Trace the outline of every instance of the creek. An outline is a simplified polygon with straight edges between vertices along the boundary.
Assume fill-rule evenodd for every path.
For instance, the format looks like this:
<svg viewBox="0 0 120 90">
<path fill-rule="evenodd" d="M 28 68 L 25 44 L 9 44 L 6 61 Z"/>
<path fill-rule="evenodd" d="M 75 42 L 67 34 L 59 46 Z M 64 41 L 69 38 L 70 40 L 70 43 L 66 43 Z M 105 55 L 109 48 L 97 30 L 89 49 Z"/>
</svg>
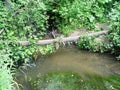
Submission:
<svg viewBox="0 0 120 90">
<path fill-rule="evenodd" d="M 114 57 L 108 54 L 103 54 L 88 52 L 90 51 L 78 50 L 77 48 L 73 47 L 68 47 L 70 48 L 62 48 L 60 49 L 56 52 L 49 55 L 40 57 L 39 59 L 34 62 L 34 65 L 36 66 L 28 67 L 27 68 L 27 69 L 18 70 L 17 74 L 16 72 L 17 82 L 22 85 L 21 90 L 120 90 L 120 83 L 119 85 L 120 79 L 120 63 L 117 61 L 116 61 Z"/>
</svg>

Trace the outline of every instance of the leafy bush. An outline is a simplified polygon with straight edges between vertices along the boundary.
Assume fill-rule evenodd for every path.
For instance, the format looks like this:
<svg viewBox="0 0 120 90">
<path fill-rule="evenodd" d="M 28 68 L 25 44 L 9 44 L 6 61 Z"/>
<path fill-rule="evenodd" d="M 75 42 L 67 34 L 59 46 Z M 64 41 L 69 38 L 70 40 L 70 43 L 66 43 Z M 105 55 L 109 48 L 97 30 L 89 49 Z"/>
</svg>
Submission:
<svg viewBox="0 0 120 90">
<path fill-rule="evenodd" d="M 13 72 L 12 74 L 11 70 L 13 64 L 13 61 L 9 58 L 9 54 L 5 54 L 7 53 L 3 51 L 0 51 L 0 90 L 15 90 L 13 80 L 13 76 L 12 78 Z"/>
<path fill-rule="evenodd" d="M 41 56 L 46 55 L 53 53 L 55 50 L 55 46 L 51 44 L 50 45 L 40 46 L 36 47 L 36 50 L 33 54 L 34 61 L 35 60 L 37 60 L 40 55 L 43 55 Z"/>
<path fill-rule="evenodd" d="M 85 37 L 81 37 L 78 42 L 78 48 L 83 49 L 85 49 L 96 52 L 100 51 L 101 53 L 104 52 L 104 40 L 97 40 L 96 37 L 91 37 L 83 36 Z"/>
<path fill-rule="evenodd" d="M 108 15 L 108 20 L 110 21 L 105 21 L 110 24 L 110 30 L 108 35 L 107 36 L 107 37 L 109 41 L 109 43 L 108 41 L 106 45 L 105 42 L 94 42 L 94 39 L 96 38 L 90 37 L 83 37 L 82 40 L 81 38 L 79 43 L 78 41 L 78 47 L 84 49 L 86 49 L 94 51 L 99 51 L 103 52 L 104 51 L 111 52 L 111 53 L 116 55 L 118 60 L 120 60 L 120 4 L 119 0 L 118 2 L 113 0 L 109 0 L 114 4 L 112 6 L 111 3 L 109 7 L 112 7 L 108 9 L 109 8 L 103 8 L 106 10 L 104 11 L 109 10 L 105 13 L 109 13 L 105 15 Z M 99 49 L 98 47 L 99 45 Z"/>
<path fill-rule="evenodd" d="M 47 1 L 47 2 L 49 1 L 49 4 L 47 4 L 50 9 L 56 16 L 52 18 L 55 18 L 56 22 L 58 25 L 59 30 L 65 34 L 67 34 L 72 30 L 84 27 L 88 27 L 86 28 L 91 29 L 95 27 L 94 24 L 98 22 L 105 22 L 107 19 L 106 15 L 108 12 L 108 10 L 104 8 L 107 8 L 108 5 L 110 8 L 109 4 L 111 5 L 112 0 L 92 0 L 94 1 L 89 0 L 85 1 L 87 0 L 67 0 L 63 1 L 59 0 L 51 0 L 53 1 L 48 0 Z"/>
<path fill-rule="evenodd" d="M 0 32 L 2 31 L 2 33 L 0 33 L 0 37 L 1 42 L 0 45 L 0 49 L 5 49 L 6 51 L 9 50 L 11 54 L 11 57 L 15 60 L 21 60 L 21 58 L 28 60 L 29 56 L 31 56 L 32 53 L 36 51 L 36 48 L 40 48 L 41 52 L 43 53 L 49 51 L 51 48 L 44 50 L 41 46 L 39 47 L 35 45 L 34 44 L 35 41 L 42 38 L 42 37 L 45 33 L 47 29 L 50 25 L 49 19 L 54 21 L 57 26 L 62 33 L 67 34 L 72 30 L 73 30 L 77 28 L 85 27 L 90 28 L 88 29 L 94 28 L 94 24 L 98 22 L 107 22 L 107 19 L 109 19 L 111 23 L 110 23 L 112 27 L 111 34 L 109 35 L 109 39 L 111 43 L 107 46 L 112 46 L 113 48 L 112 52 L 116 54 L 120 54 L 118 50 L 120 41 L 119 40 L 119 20 L 119 13 L 119 2 L 115 0 L 92 0 L 94 1 L 86 0 L 64 0 L 66 1 L 58 0 L 36 0 L 38 1 L 33 0 L 29 1 L 30 0 L 15 0 L 17 1 L 12 0 L 11 1 L 7 7 L 1 0 L 0 3 L 0 28 Z M 93 47 L 95 51 L 98 51 L 97 46 L 97 44 L 103 45 L 102 44 L 101 42 L 96 42 L 93 44 L 91 39 L 89 37 L 88 40 L 84 38 L 82 41 L 84 42 L 79 45 L 79 47 L 87 49 L 92 49 Z M 19 40 L 28 40 L 32 43 L 27 47 L 19 45 L 17 41 Z M 109 17 L 106 17 L 110 11 L 113 6 L 112 12 L 109 15 Z M 114 5 L 112 4 L 115 3 Z"/>
<path fill-rule="evenodd" d="M 109 12 L 109 16 L 111 28 L 110 35 L 109 33 L 108 37 L 110 41 L 109 45 L 107 46 L 109 46 L 112 53 L 118 55 L 118 59 L 120 60 L 120 2 L 115 2 L 114 5 L 113 9 L 112 7 L 110 14 Z"/>
<path fill-rule="evenodd" d="M 32 1 L 26 0 L 17 0 L 17 2 L 12 2 L 10 3 L 10 7 L 5 6 L 1 1 L 0 3 L 2 4 L 0 10 L 1 8 L 0 12 L 1 10 L 0 17 L 1 18 L 0 21 L 1 25 L 0 26 L 0 30 L 2 29 L 5 31 L 2 34 L 1 38 L 6 40 L 7 39 L 11 40 L 16 39 L 22 40 L 25 39 L 37 39 L 41 38 L 41 36 L 45 34 L 45 31 L 47 26 L 47 22 L 48 16 L 46 16 L 46 8 L 43 2 L 42 1 L 38 2 L 40 1 L 30 0 Z"/>
<path fill-rule="evenodd" d="M 11 54 L 10 57 L 12 57 L 13 60 L 16 61 L 20 60 L 20 61 L 24 62 L 28 61 L 32 53 L 35 52 L 36 46 L 35 44 L 34 46 L 34 42 L 36 42 L 36 40 L 41 39 L 46 32 L 48 26 L 47 22 L 48 16 L 46 14 L 46 8 L 45 4 L 41 1 L 36 0 L 38 1 L 33 0 L 29 1 L 30 0 L 17 0 L 12 2 L 12 0 L 11 1 L 7 7 L 5 3 L 4 5 L 4 2 L 0 1 L 0 33 L 0 49 L 5 50 L 9 50 Z M 20 40 L 26 40 L 30 41 L 30 45 L 28 47 L 19 45 L 18 41 Z M 24 58 L 24 61 L 21 61 L 23 60 Z"/>
</svg>

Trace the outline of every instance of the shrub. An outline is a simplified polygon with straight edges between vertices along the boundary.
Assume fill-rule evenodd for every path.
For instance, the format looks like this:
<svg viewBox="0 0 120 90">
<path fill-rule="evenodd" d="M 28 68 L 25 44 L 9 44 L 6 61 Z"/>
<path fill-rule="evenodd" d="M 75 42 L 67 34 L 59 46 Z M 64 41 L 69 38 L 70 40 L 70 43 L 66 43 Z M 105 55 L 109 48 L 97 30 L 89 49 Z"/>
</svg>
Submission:
<svg viewBox="0 0 120 90">
<path fill-rule="evenodd" d="M 109 16 L 110 22 L 109 22 L 111 26 L 111 30 L 109 35 L 108 36 L 110 42 L 108 46 L 109 46 L 112 53 L 117 55 L 119 60 L 120 60 L 120 2 L 115 2 L 114 5 L 113 9 L 112 7 L 110 14 L 109 12 Z"/>
<path fill-rule="evenodd" d="M 89 0 L 67 0 L 63 1 L 59 0 L 51 0 L 53 1 L 48 0 L 46 1 L 50 3 L 46 5 L 50 8 L 51 12 L 55 14 L 56 16 L 52 18 L 55 18 L 57 24 L 59 29 L 62 33 L 67 34 L 73 30 L 80 28 L 87 27 L 88 29 L 92 29 L 95 28 L 94 24 L 98 22 L 104 22 L 108 19 L 107 18 L 106 16 L 109 10 L 107 7 L 108 5 L 109 9 L 112 1 L 113 0 L 91 0 L 93 1 Z"/>
<path fill-rule="evenodd" d="M 48 17 L 46 15 L 46 8 L 43 2 L 42 1 L 38 2 L 40 1 L 30 0 L 32 1 L 26 0 L 17 0 L 17 2 L 12 2 L 10 3 L 10 7 L 5 6 L 1 1 L 0 4 L 1 2 L 1 6 L 0 10 L 1 8 L 0 12 L 1 10 L 0 19 L 1 17 L 0 21 L 1 25 L 0 24 L 0 29 L 2 29 L 5 31 L 2 34 L 1 38 L 6 40 L 7 39 L 11 40 L 16 39 L 18 40 L 22 39 L 20 40 L 27 39 L 38 39 L 45 34 L 45 32 L 47 25 L 47 21 Z"/>
<path fill-rule="evenodd" d="M 103 53 L 105 51 L 104 48 L 104 40 L 99 40 L 95 39 L 98 38 L 96 36 L 92 37 L 91 37 L 83 36 L 85 37 L 81 37 L 78 42 L 78 48 L 82 49 L 91 50 L 89 51 L 99 52 Z"/>
<path fill-rule="evenodd" d="M 2 33 L 0 33 L 0 49 L 8 50 L 10 51 L 11 55 L 10 55 L 13 60 L 16 61 L 20 60 L 20 61 L 24 62 L 28 61 L 31 55 L 35 50 L 35 45 L 33 45 L 36 40 L 41 39 L 45 34 L 48 26 L 47 22 L 48 16 L 46 14 L 46 6 L 42 1 L 36 0 L 30 0 L 32 1 L 26 0 L 15 0 L 17 1 L 11 0 L 11 1 L 7 7 L 5 3 L 4 5 L 4 2 L 0 1 L 0 31 L 2 31 Z M 28 47 L 19 45 L 18 41 L 20 40 L 26 40 L 30 41 L 30 45 Z M 21 60 L 25 59 L 24 60 L 24 61 Z"/>
</svg>

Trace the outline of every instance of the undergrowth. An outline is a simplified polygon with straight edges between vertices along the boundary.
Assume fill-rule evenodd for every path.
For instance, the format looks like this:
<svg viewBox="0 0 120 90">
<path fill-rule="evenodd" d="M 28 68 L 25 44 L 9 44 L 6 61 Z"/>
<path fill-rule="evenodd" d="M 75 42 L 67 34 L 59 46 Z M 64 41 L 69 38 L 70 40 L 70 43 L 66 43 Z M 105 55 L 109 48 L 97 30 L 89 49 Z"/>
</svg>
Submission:
<svg viewBox="0 0 120 90">
<path fill-rule="evenodd" d="M 105 48 L 105 42 L 104 44 L 105 41 L 98 38 L 96 36 L 92 37 L 90 37 L 84 36 L 80 38 L 77 44 L 78 46 L 78 48 L 83 49 L 84 49 L 96 52 L 101 52 L 102 53 L 106 51 Z"/>
<path fill-rule="evenodd" d="M 90 29 L 88 30 L 94 29 L 96 28 L 95 24 L 100 22 L 102 23 L 107 21 L 108 20 L 107 15 L 109 11 L 109 8 L 113 7 L 112 6 L 112 2 L 113 4 L 114 0 L 101 0 L 103 1 L 99 0 L 68 0 L 64 1 L 58 0 L 51 0 L 53 1 L 48 0 L 44 1 L 47 3 L 47 7 L 49 7 L 52 13 L 55 13 L 55 15 L 60 15 L 58 16 L 54 16 L 52 17 L 56 19 L 56 22 L 58 25 L 59 30 L 64 34 L 65 34 L 65 35 L 69 33 L 73 30 L 80 28 L 85 28 Z"/>
<path fill-rule="evenodd" d="M 15 90 L 15 89 L 14 85 L 15 87 L 14 83 L 15 85 L 13 78 L 13 70 L 10 69 L 14 69 L 12 67 L 13 63 L 12 59 L 9 58 L 9 54 L 8 53 L 10 52 L 1 51 L 0 49 L 0 90 Z"/>
<path fill-rule="evenodd" d="M 109 22 L 111 26 L 111 29 L 109 35 L 108 33 L 108 37 L 110 41 L 109 45 L 111 53 L 117 55 L 117 59 L 120 60 L 120 2 L 116 2 L 115 4 L 114 2 L 114 7 L 112 8 L 110 14 L 109 12 L 109 17 L 110 21 Z"/>
<path fill-rule="evenodd" d="M 19 62 L 26 63 L 29 61 L 30 57 L 32 58 L 33 54 L 37 52 L 38 51 L 43 55 L 53 52 L 55 47 L 53 45 L 39 46 L 35 44 L 37 40 L 41 39 L 45 36 L 46 32 L 50 29 L 51 25 L 56 25 L 54 26 L 56 27 L 51 30 L 57 29 L 61 32 L 66 35 L 67 34 L 73 30 L 82 28 L 86 28 L 88 30 L 93 30 L 93 29 L 97 30 L 96 27 L 96 23 L 108 23 L 110 26 L 110 30 L 108 35 L 107 36 L 108 41 L 109 41 L 106 46 L 103 41 L 96 41 L 94 37 L 82 37 L 81 42 L 78 43 L 78 46 L 83 49 L 86 49 L 94 51 L 102 51 L 100 52 L 108 51 L 116 55 L 118 60 L 120 59 L 120 1 L 118 0 L 64 0 L 66 1 L 60 0 L 1 0 L 0 3 L 0 50 L 3 50 L 8 53 L 8 55 L 4 54 L 0 59 L 0 65 L 2 65 L 0 69 L 2 73 L 0 73 L 0 75 L 4 74 L 10 76 L 10 78 L 6 79 L 2 76 L 0 78 L 1 79 L 6 82 L 0 83 L 0 87 L 4 88 L 8 87 L 12 88 L 12 84 L 11 83 L 13 79 L 10 73 L 10 66 L 8 69 L 8 65 L 4 59 L 12 59 L 13 63 L 15 62 Z M 27 46 L 21 46 L 18 42 L 21 40 L 26 40 L 30 42 L 31 43 Z M 8 58 L 1 59 L 4 57 L 10 57 Z M 54 21 L 49 21 L 52 20 Z M 52 23 L 54 24 L 49 24 Z M 8 80 L 10 81 L 5 81 Z"/>
<path fill-rule="evenodd" d="M 108 9 L 107 10 L 109 10 L 108 14 L 107 15 L 109 21 L 106 21 L 108 24 L 109 22 L 110 28 L 109 32 L 106 36 L 107 42 L 106 44 L 106 41 L 103 40 L 103 42 L 98 42 L 100 41 L 95 42 L 95 38 L 96 38 L 98 37 L 93 38 L 95 37 L 84 37 L 80 38 L 79 42 L 78 43 L 78 47 L 83 49 L 92 50 L 90 51 L 95 51 L 100 52 L 98 51 L 103 52 L 110 52 L 110 53 L 115 55 L 119 61 L 120 59 L 120 2 L 118 1 L 119 2 L 112 0 L 110 0 L 112 5 L 111 5 L 112 7 Z M 106 9 L 104 8 L 105 10 L 106 12 Z"/>
</svg>

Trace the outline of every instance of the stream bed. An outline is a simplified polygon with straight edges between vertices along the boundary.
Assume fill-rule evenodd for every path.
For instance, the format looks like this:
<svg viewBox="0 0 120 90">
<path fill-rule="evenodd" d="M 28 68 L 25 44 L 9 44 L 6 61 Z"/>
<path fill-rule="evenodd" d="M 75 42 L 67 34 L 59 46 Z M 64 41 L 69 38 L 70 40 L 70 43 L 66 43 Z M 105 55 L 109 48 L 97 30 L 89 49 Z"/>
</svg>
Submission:
<svg viewBox="0 0 120 90">
<path fill-rule="evenodd" d="M 69 48 L 62 48 L 60 49 L 56 52 L 47 56 L 43 56 L 34 62 L 34 66 L 30 67 L 27 67 L 27 69 L 19 69 L 17 73 L 16 72 L 16 76 L 18 84 L 22 84 L 20 86 L 21 89 L 19 90 L 120 90 L 120 63 L 117 61 L 116 61 L 114 57 L 108 54 L 104 54 L 92 53 L 88 51 L 78 50 L 77 48 L 73 47 Z"/>
</svg>

